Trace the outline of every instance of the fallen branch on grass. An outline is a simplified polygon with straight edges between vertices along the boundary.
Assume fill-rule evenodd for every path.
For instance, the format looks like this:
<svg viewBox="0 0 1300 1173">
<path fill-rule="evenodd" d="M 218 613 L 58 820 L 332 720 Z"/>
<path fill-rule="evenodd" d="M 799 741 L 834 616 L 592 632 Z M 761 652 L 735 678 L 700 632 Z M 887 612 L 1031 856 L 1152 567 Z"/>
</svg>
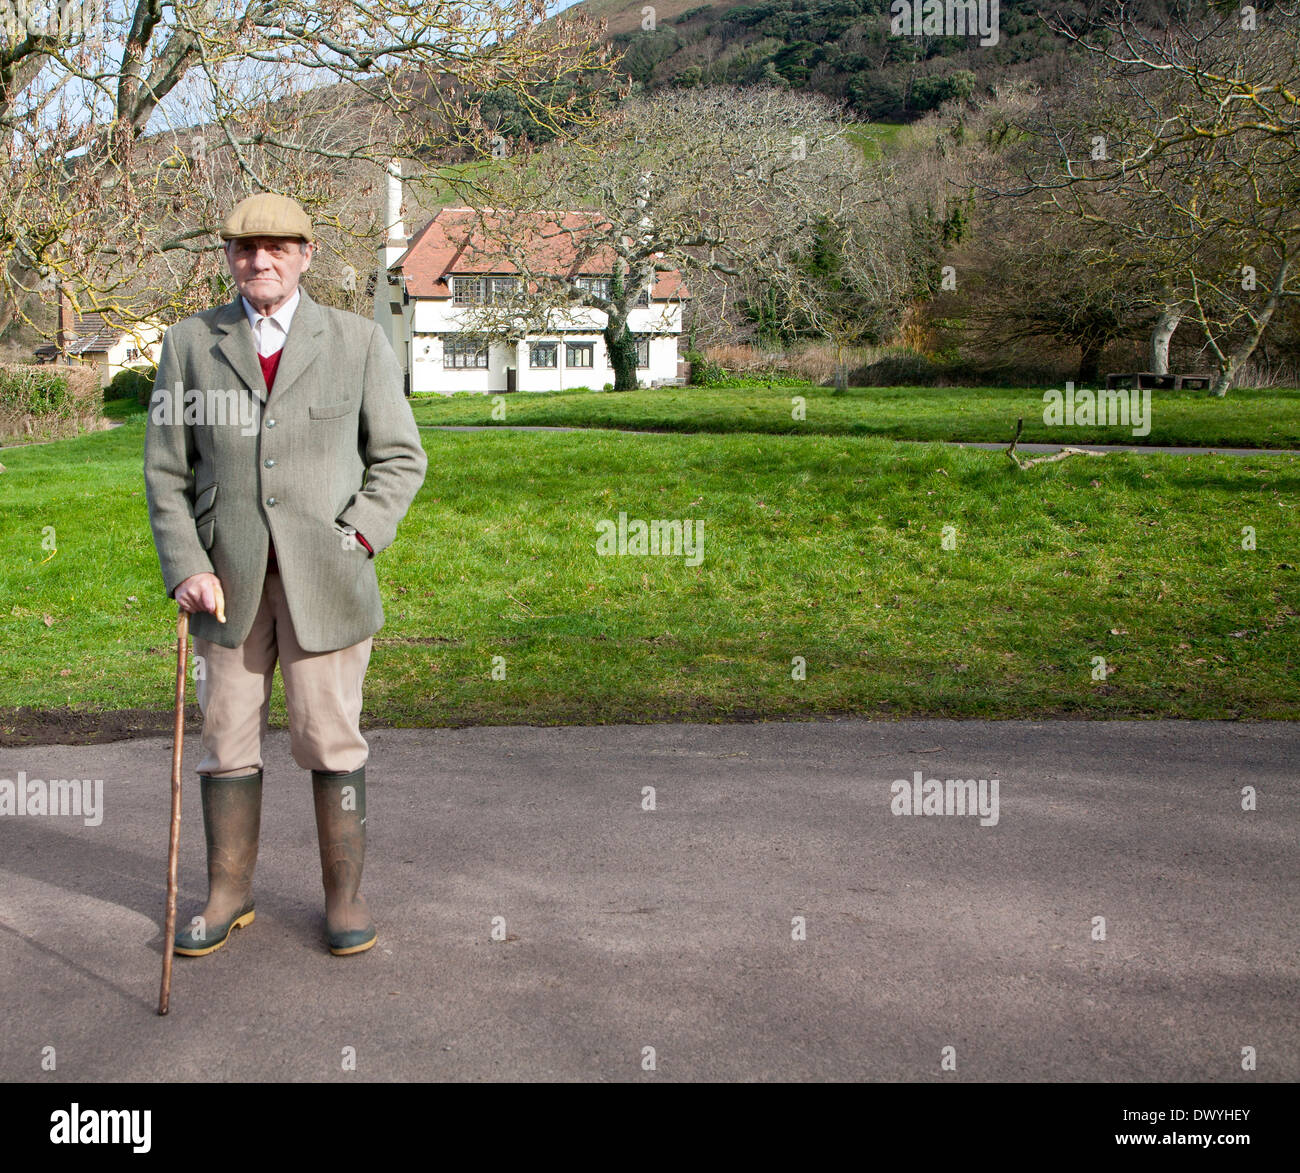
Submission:
<svg viewBox="0 0 1300 1173">
<path fill-rule="evenodd" d="M 1084 455 L 1098 457 L 1106 456 L 1105 452 L 1098 452 L 1072 447 L 1064 447 L 1058 452 L 1033 458 L 1021 457 L 1016 451 L 1017 445 L 1023 430 L 1023 418 L 1019 418 L 1014 436 L 1005 454 L 1021 469 L 1028 469 L 1040 464 L 1061 461 L 1073 455 Z"/>
</svg>

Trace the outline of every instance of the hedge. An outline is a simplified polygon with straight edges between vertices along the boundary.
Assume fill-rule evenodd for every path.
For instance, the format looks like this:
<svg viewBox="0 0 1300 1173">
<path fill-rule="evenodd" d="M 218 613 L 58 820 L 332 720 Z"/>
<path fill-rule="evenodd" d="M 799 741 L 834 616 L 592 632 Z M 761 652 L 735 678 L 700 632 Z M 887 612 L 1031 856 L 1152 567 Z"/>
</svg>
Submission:
<svg viewBox="0 0 1300 1173">
<path fill-rule="evenodd" d="M 101 418 L 101 393 L 99 370 L 93 366 L 43 365 L 0 363 L 0 435 L 6 438 L 45 439 L 73 435 L 84 429 L 96 426 Z"/>
</svg>

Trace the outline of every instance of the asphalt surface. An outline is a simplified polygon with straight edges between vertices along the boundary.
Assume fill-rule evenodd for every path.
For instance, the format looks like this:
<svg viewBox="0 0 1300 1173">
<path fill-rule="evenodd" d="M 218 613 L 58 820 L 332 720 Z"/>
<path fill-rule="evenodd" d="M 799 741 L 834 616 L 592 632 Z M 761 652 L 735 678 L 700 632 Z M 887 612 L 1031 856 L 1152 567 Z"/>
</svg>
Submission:
<svg viewBox="0 0 1300 1173">
<path fill-rule="evenodd" d="M 1273 1082 L 1300 1078 L 1299 726 L 1284 723 L 839 721 L 797 723 L 372 731 L 366 890 L 380 933 L 377 947 L 353 958 L 332 958 L 323 947 L 323 908 L 308 776 L 291 763 L 285 732 L 270 735 L 255 922 L 209 958 L 176 958 L 170 1016 L 157 1018 L 171 746 L 164 740 L 0 750 L 0 779 L 103 778 L 102 822 L 69 815 L 0 816 L 0 981 L 5 994 L 0 1069 L 4 1081 L 375 1080 L 1014 1080 Z M 998 780 L 998 816 L 892 814 L 891 783 L 921 777 Z M 197 779 L 186 773 L 180 917 L 199 910 L 206 890 Z M 1255 787 L 1258 810 L 1243 811 L 1241 787 Z M 1255 1048 L 1257 1070 L 1242 1070 L 1243 1047 Z M 944 1047 L 954 1047 L 956 1071 L 940 1069 Z M 806 917 L 806 940 L 793 940 L 794 917 Z M 504 940 L 492 940 L 494 916 L 504 918 Z"/>
</svg>

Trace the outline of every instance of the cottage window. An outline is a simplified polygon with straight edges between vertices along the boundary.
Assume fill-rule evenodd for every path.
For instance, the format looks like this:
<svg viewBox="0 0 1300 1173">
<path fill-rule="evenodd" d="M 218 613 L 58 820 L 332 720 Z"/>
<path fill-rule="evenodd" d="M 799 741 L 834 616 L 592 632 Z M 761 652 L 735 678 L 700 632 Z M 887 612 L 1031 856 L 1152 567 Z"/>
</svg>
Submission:
<svg viewBox="0 0 1300 1173">
<path fill-rule="evenodd" d="M 555 368 L 557 364 L 558 344 L 553 342 L 530 343 L 530 366 L 534 368 Z"/>
<path fill-rule="evenodd" d="M 634 338 L 636 349 L 636 368 L 646 368 L 650 367 L 649 356 L 649 343 L 650 335 L 636 334 Z M 612 359 L 607 352 L 606 360 L 607 366 L 613 367 Z"/>
<path fill-rule="evenodd" d="M 481 277 L 453 277 L 453 300 L 455 305 L 476 305 L 482 303 L 483 294 Z"/>
<path fill-rule="evenodd" d="M 444 338 L 444 369 L 488 368 L 488 352 L 486 347 L 479 341 L 466 336 L 449 335 Z"/>
<path fill-rule="evenodd" d="M 479 305 L 508 300 L 518 289 L 518 277 L 509 277 L 458 276 L 453 278 L 453 301 L 455 305 Z"/>
<path fill-rule="evenodd" d="M 577 368 L 592 368 L 594 364 L 593 360 L 594 344 L 590 342 L 578 343 L 566 343 L 566 366 Z"/>
</svg>

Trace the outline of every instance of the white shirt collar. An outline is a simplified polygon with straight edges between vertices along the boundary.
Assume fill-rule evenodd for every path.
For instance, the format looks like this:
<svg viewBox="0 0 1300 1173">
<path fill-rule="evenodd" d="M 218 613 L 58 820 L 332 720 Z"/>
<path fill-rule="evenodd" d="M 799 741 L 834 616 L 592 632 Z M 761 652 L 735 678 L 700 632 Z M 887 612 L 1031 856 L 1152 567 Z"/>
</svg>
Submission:
<svg viewBox="0 0 1300 1173">
<path fill-rule="evenodd" d="M 293 317 L 300 301 L 300 289 L 295 288 L 293 294 L 282 306 L 269 316 L 269 320 L 275 323 L 286 337 Z M 256 337 L 257 333 L 256 328 L 258 320 L 264 317 L 251 304 L 246 297 L 240 296 L 247 317 Z"/>
</svg>

